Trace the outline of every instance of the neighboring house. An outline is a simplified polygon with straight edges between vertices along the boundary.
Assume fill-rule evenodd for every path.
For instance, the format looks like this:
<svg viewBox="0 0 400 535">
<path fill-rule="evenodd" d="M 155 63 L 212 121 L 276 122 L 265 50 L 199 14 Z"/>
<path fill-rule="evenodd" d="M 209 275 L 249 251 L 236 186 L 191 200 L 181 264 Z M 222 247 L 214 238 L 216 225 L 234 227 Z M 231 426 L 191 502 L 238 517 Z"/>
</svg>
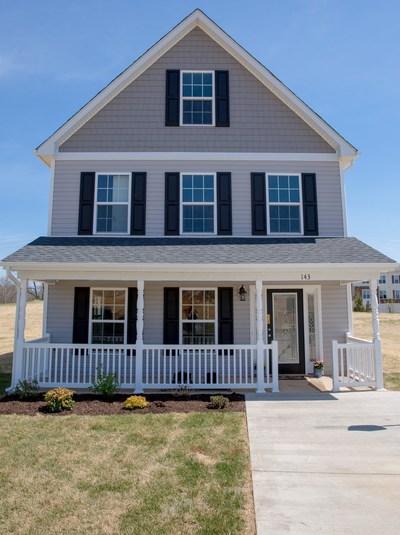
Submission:
<svg viewBox="0 0 400 535">
<path fill-rule="evenodd" d="M 379 312 L 393 312 L 400 313 L 400 272 L 395 273 L 380 274 L 378 281 L 377 295 Z M 356 292 L 361 295 L 364 306 L 369 306 L 371 302 L 371 293 L 369 288 L 368 281 L 362 281 L 364 282 L 353 283 L 353 296 Z"/>
<path fill-rule="evenodd" d="M 229 388 L 278 389 L 278 374 L 311 374 L 314 359 L 325 360 L 325 371 L 343 384 L 350 384 L 357 370 L 351 364 L 361 343 L 351 338 L 351 281 L 369 279 L 373 292 L 379 275 L 399 268 L 394 261 L 347 234 L 343 173 L 359 155 L 356 149 L 202 12 L 197 9 L 151 48 L 38 147 L 35 153 L 51 170 L 51 193 L 48 236 L 39 238 L 3 260 L 3 265 L 20 285 L 13 379 L 13 386 L 21 378 L 37 378 L 42 387 L 60 385 L 87 388 L 100 365 L 107 372 L 117 371 L 122 386 L 140 391 L 147 388 L 173 388 L 184 382 L 195 388 Z M 31 279 L 45 282 L 44 339 L 28 343 L 24 338 L 26 284 Z M 368 385 L 381 386 L 379 336 L 376 309 L 373 301 L 374 341 L 362 347 L 366 369 L 359 375 Z"/>
</svg>

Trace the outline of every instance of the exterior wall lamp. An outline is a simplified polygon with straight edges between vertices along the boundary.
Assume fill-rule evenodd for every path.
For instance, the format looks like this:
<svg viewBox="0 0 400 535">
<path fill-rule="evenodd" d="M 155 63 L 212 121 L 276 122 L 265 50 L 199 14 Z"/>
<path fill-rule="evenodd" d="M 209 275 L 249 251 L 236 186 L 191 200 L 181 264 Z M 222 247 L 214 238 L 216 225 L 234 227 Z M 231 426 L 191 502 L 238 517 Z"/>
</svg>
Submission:
<svg viewBox="0 0 400 535">
<path fill-rule="evenodd" d="M 238 291 L 238 292 L 240 296 L 240 301 L 246 301 L 246 297 L 247 293 L 246 289 L 245 289 L 243 284 L 242 284 Z"/>
</svg>

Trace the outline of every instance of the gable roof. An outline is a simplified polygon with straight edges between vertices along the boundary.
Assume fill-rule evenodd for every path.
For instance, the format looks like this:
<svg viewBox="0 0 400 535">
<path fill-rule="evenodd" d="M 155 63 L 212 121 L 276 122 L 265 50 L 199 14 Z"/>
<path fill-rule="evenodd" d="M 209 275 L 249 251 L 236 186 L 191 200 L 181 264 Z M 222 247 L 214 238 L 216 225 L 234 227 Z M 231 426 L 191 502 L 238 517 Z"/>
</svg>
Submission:
<svg viewBox="0 0 400 535">
<path fill-rule="evenodd" d="M 199 28 L 230 54 L 284 103 L 290 108 L 334 148 L 338 155 L 351 161 L 358 157 L 358 151 L 288 88 L 266 68 L 200 10 L 196 9 L 111 82 L 57 130 L 35 150 L 36 155 L 49 166 L 59 146 L 63 143 L 122 91 L 176 44 L 195 28 Z"/>
</svg>

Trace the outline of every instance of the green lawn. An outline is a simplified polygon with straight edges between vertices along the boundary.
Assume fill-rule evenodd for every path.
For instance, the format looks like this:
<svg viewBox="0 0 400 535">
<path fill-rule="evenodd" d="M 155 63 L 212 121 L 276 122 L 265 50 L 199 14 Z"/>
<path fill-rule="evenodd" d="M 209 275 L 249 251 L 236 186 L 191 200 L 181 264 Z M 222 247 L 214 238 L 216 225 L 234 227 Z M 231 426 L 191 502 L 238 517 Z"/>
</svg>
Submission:
<svg viewBox="0 0 400 535">
<path fill-rule="evenodd" d="M 0 501 L 0 524 L 2 533 L 36 534 L 51 533 L 79 533 L 147 535 L 194 534 L 210 535 L 255 534 L 246 425 L 244 413 L 201 413 L 152 415 L 129 414 L 125 416 L 0 416 L 0 485 L 2 497 Z"/>
</svg>

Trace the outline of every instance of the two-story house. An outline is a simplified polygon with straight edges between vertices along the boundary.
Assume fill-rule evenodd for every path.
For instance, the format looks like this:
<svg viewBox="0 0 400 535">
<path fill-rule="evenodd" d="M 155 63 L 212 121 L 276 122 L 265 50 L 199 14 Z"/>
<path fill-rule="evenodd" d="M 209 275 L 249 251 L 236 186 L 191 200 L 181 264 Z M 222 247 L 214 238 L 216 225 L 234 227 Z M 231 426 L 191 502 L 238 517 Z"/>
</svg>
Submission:
<svg viewBox="0 0 400 535">
<path fill-rule="evenodd" d="M 351 383 L 357 370 L 352 364 L 361 342 L 351 338 L 351 282 L 368 278 L 373 291 L 379 274 L 396 269 L 394 261 L 347 234 L 343 173 L 359 155 L 356 149 L 201 11 L 196 10 L 153 46 L 36 149 L 37 156 L 51 169 L 51 186 L 48 236 L 39 238 L 3 260 L 3 266 L 19 285 L 12 387 L 20 378 L 37 379 L 43 388 L 59 385 L 87 388 L 100 367 L 107 372 L 117 372 L 122 387 L 136 389 L 173 388 L 184 382 L 194 388 L 229 388 L 278 389 L 278 374 L 310 374 L 315 359 L 325 360 L 325 372 L 343 383 Z M 30 279 L 45 282 L 44 338 L 31 343 L 24 340 L 26 287 Z M 373 302 L 374 340 L 361 348 L 369 371 L 358 375 L 366 382 L 381 387 L 379 336 L 376 307 Z"/>
<path fill-rule="evenodd" d="M 400 313 L 400 272 L 384 274 L 379 275 L 377 293 L 379 312 L 392 312 Z M 368 281 L 363 281 L 361 282 L 353 283 L 353 295 L 360 294 L 364 307 L 369 307 L 371 302 L 371 294 Z"/>
</svg>

